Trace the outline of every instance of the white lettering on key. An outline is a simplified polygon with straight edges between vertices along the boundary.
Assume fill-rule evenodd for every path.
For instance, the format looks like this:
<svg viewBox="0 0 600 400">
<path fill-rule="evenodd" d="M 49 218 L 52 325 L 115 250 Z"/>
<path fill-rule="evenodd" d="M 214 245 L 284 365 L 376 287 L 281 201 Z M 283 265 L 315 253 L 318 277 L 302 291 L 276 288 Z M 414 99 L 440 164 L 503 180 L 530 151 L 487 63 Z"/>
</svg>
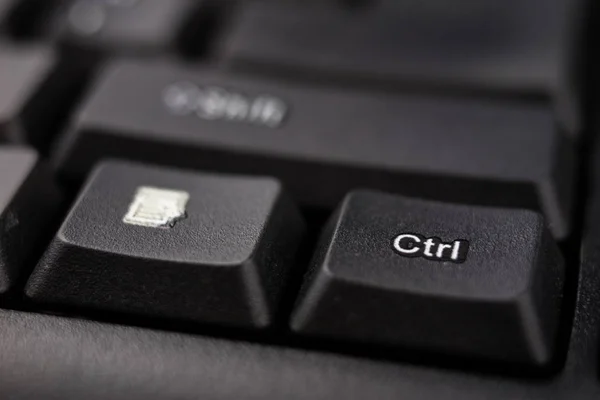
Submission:
<svg viewBox="0 0 600 400">
<path fill-rule="evenodd" d="M 457 263 L 463 263 L 466 259 L 469 248 L 469 242 L 465 240 L 456 240 L 450 243 L 445 243 L 440 239 L 436 237 L 427 238 L 418 234 L 404 233 L 395 237 L 392 243 L 394 249 L 401 255 L 414 258 L 419 257 L 434 261 L 447 261 Z"/>
<path fill-rule="evenodd" d="M 435 243 L 434 243 L 433 239 L 430 238 L 425 241 L 425 248 L 423 254 L 428 257 L 433 257 L 433 255 L 431 252 L 432 245 L 433 247 Z"/>
<path fill-rule="evenodd" d="M 405 254 L 413 254 L 418 252 L 421 250 L 419 246 L 415 246 L 415 243 L 420 243 L 421 239 L 415 235 L 409 234 L 398 235 L 394 241 L 394 248 L 399 252 Z"/>
<path fill-rule="evenodd" d="M 251 96 L 229 90 L 222 87 L 212 86 L 201 87 L 189 82 L 177 82 L 167 87 L 163 93 L 163 102 L 172 114 L 183 116 L 195 114 L 200 118 L 206 120 L 219 120 L 243 122 L 275 128 L 281 125 L 286 116 L 288 108 L 283 101 L 275 97 L 267 95 Z"/>
</svg>

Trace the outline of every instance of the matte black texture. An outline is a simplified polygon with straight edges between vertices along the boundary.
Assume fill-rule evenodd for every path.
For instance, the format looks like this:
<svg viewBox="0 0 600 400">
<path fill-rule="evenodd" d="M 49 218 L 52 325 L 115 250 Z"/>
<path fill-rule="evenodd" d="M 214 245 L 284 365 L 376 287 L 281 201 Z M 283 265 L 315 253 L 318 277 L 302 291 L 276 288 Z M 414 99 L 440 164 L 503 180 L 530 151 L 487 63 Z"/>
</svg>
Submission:
<svg viewBox="0 0 600 400">
<path fill-rule="evenodd" d="M 27 284 L 26 294 L 37 302 L 85 307 L 132 314 L 223 325 L 263 328 L 271 324 L 297 249 L 301 243 L 304 225 L 299 213 L 276 179 L 204 174 L 108 161 L 95 170 Z M 132 225 L 123 221 L 138 188 L 143 186 L 182 191 L 189 193 L 185 218 L 166 228 Z"/>
<path fill-rule="evenodd" d="M 226 64 L 241 70 L 297 77 L 402 87 L 450 90 L 537 99 L 553 108 L 558 122 L 568 133 L 577 134 L 581 126 L 580 85 L 584 18 L 587 12 L 587 1 L 553 0 L 474 0 L 460 1 L 460 8 L 451 2 L 410 0 L 381 0 L 372 3 L 371 7 L 355 12 L 332 7 L 326 8 L 297 3 L 245 1 L 241 3 L 241 10 L 230 23 L 231 31 L 223 40 L 222 57 Z"/>
<path fill-rule="evenodd" d="M 596 158 L 592 192 L 589 201 L 590 209 L 586 214 L 580 266 L 571 270 L 578 271 L 575 311 L 566 364 L 557 376 L 544 380 L 514 379 L 461 371 L 422 367 L 396 362 L 384 362 L 305 350 L 290 349 L 115 325 L 28 313 L 0 310 L 0 392 L 20 400 L 58 399 L 62 400 L 101 399 L 127 400 L 218 399 L 343 399 L 464 400 L 574 400 L 595 400 L 600 398 L 600 382 L 598 378 L 598 360 L 600 336 L 600 232 L 600 158 Z"/>
<path fill-rule="evenodd" d="M 307 276 L 303 292 L 292 318 L 291 326 L 296 332 L 340 340 L 393 346 L 536 365 L 548 364 L 552 359 L 557 336 L 565 273 L 564 263 L 558 248 L 544 226 L 543 217 L 531 211 L 499 209 L 445 204 L 399 197 L 375 192 L 354 192 L 348 196 L 321 239 L 320 249 Z M 465 253 L 460 263 L 444 260 L 454 248 Z M 417 249 L 423 249 L 430 257 L 426 257 Z M 442 248 L 439 240 L 450 244 Z M 396 237 L 409 240 L 396 241 Z"/>
<path fill-rule="evenodd" d="M 468 372 L 446 370 L 370 360 L 317 352 L 282 348 L 106 324 L 59 317 L 0 310 L 0 392 L 20 400 L 57 399 L 63 400 L 98 399 L 126 400 L 249 399 L 326 399 L 481 400 L 574 400 L 594 400 L 600 397 L 600 383 L 597 378 L 600 311 L 600 293 L 597 289 L 600 282 L 600 224 L 597 224 L 600 208 L 595 207 L 584 244 L 575 321 L 566 367 L 554 378 L 542 381 L 504 378 Z"/>
<path fill-rule="evenodd" d="M 557 132 L 551 111 L 542 106 L 514 106 L 509 103 L 414 96 L 391 96 L 330 89 L 321 89 L 231 76 L 195 69 L 185 69 L 164 63 L 117 62 L 107 67 L 74 120 L 72 129 L 62 142 L 56 158 L 62 174 L 73 179 L 81 178 L 98 159 L 111 156 L 185 167 L 276 176 L 283 181 L 297 200 L 306 205 L 334 208 L 349 191 L 362 187 L 441 200 L 477 204 L 527 208 L 543 211 L 554 234 L 561 239 L 569 232 L 574 154 L 572 144 Z M 283 117 L 269 126 L 252 119 L 252 108 L 245 99 L 263 99 L 267 96 L 284 105 Z M 171 97 L 173 86 L 188 88 Z"/>
<path fill-rule="evenodd" d="M 27 148 L 8 146 L 0 146 L 0 297 L 7 295 L 13 289 L 22 275 L 29 272 L 36 260 L 32 258 L 49 224 L 55 217 L 60 204 L 60 195 L 46 166 L 39 162 L 35 151 Z"/>
</svg>

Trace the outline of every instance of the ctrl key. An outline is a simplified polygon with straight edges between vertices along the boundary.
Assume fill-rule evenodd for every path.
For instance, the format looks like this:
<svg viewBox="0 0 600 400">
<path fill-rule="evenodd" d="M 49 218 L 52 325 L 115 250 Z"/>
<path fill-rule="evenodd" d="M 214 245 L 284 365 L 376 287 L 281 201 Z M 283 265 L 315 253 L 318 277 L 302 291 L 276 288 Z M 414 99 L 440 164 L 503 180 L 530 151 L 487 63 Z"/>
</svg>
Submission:
<svg viewBox="0 0 600 400">
<path fill-rule="evenodd" d="M 268 178 L 196 173 L 120 162 L 105 162 L 94 171 L 51 244 L 27 283 L 26 295 L 35 302 L 49 305 L 73 307 L 172 320 L 248 328 L 265 328 L 273 322 L 279 300 L 304 232 L 304 224 L 298 210 L 284 192 L 278 181 Z"/>
<path fill-rule="evenodd" d="M 407 198 L 372 192 L 355 192 L 348 196 L 324 232 L 319 249 L 308 274 L 291 320 L 291 329 L 302 334 L 350 342 L 358 342 L 467 357 L 535 366 L 545 366 L 551 362 L 557 338 L 565 270 L 561 254 L 545 226 L 542 216 L 532 211 L 456 205 Z"/>
</svg>

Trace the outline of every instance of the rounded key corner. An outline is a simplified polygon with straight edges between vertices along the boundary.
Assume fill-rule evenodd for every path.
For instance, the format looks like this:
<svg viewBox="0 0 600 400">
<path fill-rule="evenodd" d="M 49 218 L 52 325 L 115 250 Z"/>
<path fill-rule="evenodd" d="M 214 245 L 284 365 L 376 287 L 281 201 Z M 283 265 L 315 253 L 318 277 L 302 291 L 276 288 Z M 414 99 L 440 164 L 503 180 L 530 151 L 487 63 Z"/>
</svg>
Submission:
<svg viewBox="0 0 600 400">
<path fill-rule="evenodd" d="M 542 212 L 537 210 L 525 208 L 522 208 L 518 210 L 522 216 L 522 218 L 528 218 L 533 221 L 537 223 L 543 223 L 547 220 L 546 219 Z M 514 210 L 507 210 L 511 212 L 516 211 Z"/>
<path fill-rule="evenodd" d="M 119 168 L 133 166 L 142 166 L 146 164 L 124 159 L 116 158 L 102 158 L 95 163 L 89 172 L 88 177 L 93 178 L 99 174 L 111 169 L 115 168 Z"/>
<path fill-rule="evenodd" d="M 23 290 L 23 295 L 27 300 L 32 301 L 36 301 L 40 296 L 39 286 L 41 285 L 41 282 L 38 282 L 38 278 L 35 269 L 27 282 Z"/>
<path fill-rule="evenodd" d="M 347 193 L 343 198 L 342 203 L 348 201 L 356 199 L 361 199 L 367 197 L 377 196 L 384 195 L 388 195 L 389 193 L 379 190 L 368 188 L 357 188 Z"/>
<path fill-rule="evenodd" d="M 103 158 L 97 161 L 84 177 L 84 181 L 83 190 L 79 193 L 86 193 L 90 187 L 92 187 L 99 177 L 109 174 L 119 177 L 123 176 L 123 171 L 133 168 L 152 168 L 157 167 L 156 165 L 119 158 L 114 158 L 110 157 L 108 158 Z"/>
<path fill-rule="evenodd" d="M 388 195 L 387 193 L 376 190 L 362 188 L 364 189 L 355 189 L 345 194 L 338 203 L 331 217 L 332 219 L 336 219 L 341 221 L 343 215 L 357 202 L 367 201 L 374 196 Z"/>
<path fill-rule="evenodd" d="M 303 292 L 300 296 L 288 321 L 289 328 L 294 332 L 303 334 L 310 330 L 311 320 L 322 304 L 323 300 L 326 296 L 327 291 L 335 281 L 332 277 L 326 274 L 321 269 L 315 272 L 315 276 L 305 281 L 303 285 Z"/>
<path fill-rule="evenodd" d="M 309 311 L 305 310 L 306 305 L 302 304 L 298 307 L 297 307 L 291 315 L 288 321 L 288 324 L 290 331 L 300 334 L 304 333 L 308 324 L 308 312 Z"/>
<path fill-rule="evenodd" d="M 552 235 L 557 241 L 565 237 L 567 228 L 562 225 L 558 226 L 550 221 L 542 212 L 530 209 L 523 208 L 518 210 L 506 210 L 514 215 L 513 221 L 518 221 L 519 224 L 523 226 L 535 226 L 540 240 L 547 233 Z"/>
<path fill-rule="evenodd" d="M 34 268 L 27 280 L 23 289 L 23 295 L 28 299 L 34 301 L 40 300 L 44 298 L 47 292 L 46 289 L 49 269 L 48 262 L 49 260 L 44 256 Z"/>
<path fill-rule="evenodd" d="M 274 192 L 278 194 L 287 193 L 286 185 L 278 178 L 270 175 L 261 175 L 253 178 L 258 180 Z M 241 174 L 236 174 L 236 177 L 244 178 L 248 178 L 249 176 Z"/>
<path fill-rule="evenodd" d="M 56 233 L 54 238 L 46 250 L 47 252 L 52 250 L 54 251 L 58 250 L 64 246 L 77 246 L 77 239 L 71 238 L 69 234 L 69 230 L 74 228 L 69 227 L 70 216 L 68 216 L 60 227 Z"/>
<path fill-rule="evenodd" d="M 145 65 L 141 62 L 133 58 L 122 58 L 117 60 L 113 60 L 105 64 L 101 69 L 99 75 L 103 78 L 100 80 L 107 80 L 128 71 L 128 69 L 142 65 Z"/>
</svg>

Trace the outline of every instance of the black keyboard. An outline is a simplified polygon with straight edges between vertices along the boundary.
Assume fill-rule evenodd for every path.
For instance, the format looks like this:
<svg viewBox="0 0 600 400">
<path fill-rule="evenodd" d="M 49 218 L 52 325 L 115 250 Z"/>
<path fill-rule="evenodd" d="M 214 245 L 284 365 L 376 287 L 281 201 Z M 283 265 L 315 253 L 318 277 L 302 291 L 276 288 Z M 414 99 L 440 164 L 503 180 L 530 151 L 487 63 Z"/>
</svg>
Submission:
<svg viewBox="0 0 600 400">
<path fill-rule="evenodd" d="M 0 399 L 457 399 L 590 400 L 600 398 L 600 167 L 597 35 L 600 6 L 589 0 L 467 0 L 456 2 L 429 0 L 293 1 L 253 0 L 0 0 Z"/>
</svg>

